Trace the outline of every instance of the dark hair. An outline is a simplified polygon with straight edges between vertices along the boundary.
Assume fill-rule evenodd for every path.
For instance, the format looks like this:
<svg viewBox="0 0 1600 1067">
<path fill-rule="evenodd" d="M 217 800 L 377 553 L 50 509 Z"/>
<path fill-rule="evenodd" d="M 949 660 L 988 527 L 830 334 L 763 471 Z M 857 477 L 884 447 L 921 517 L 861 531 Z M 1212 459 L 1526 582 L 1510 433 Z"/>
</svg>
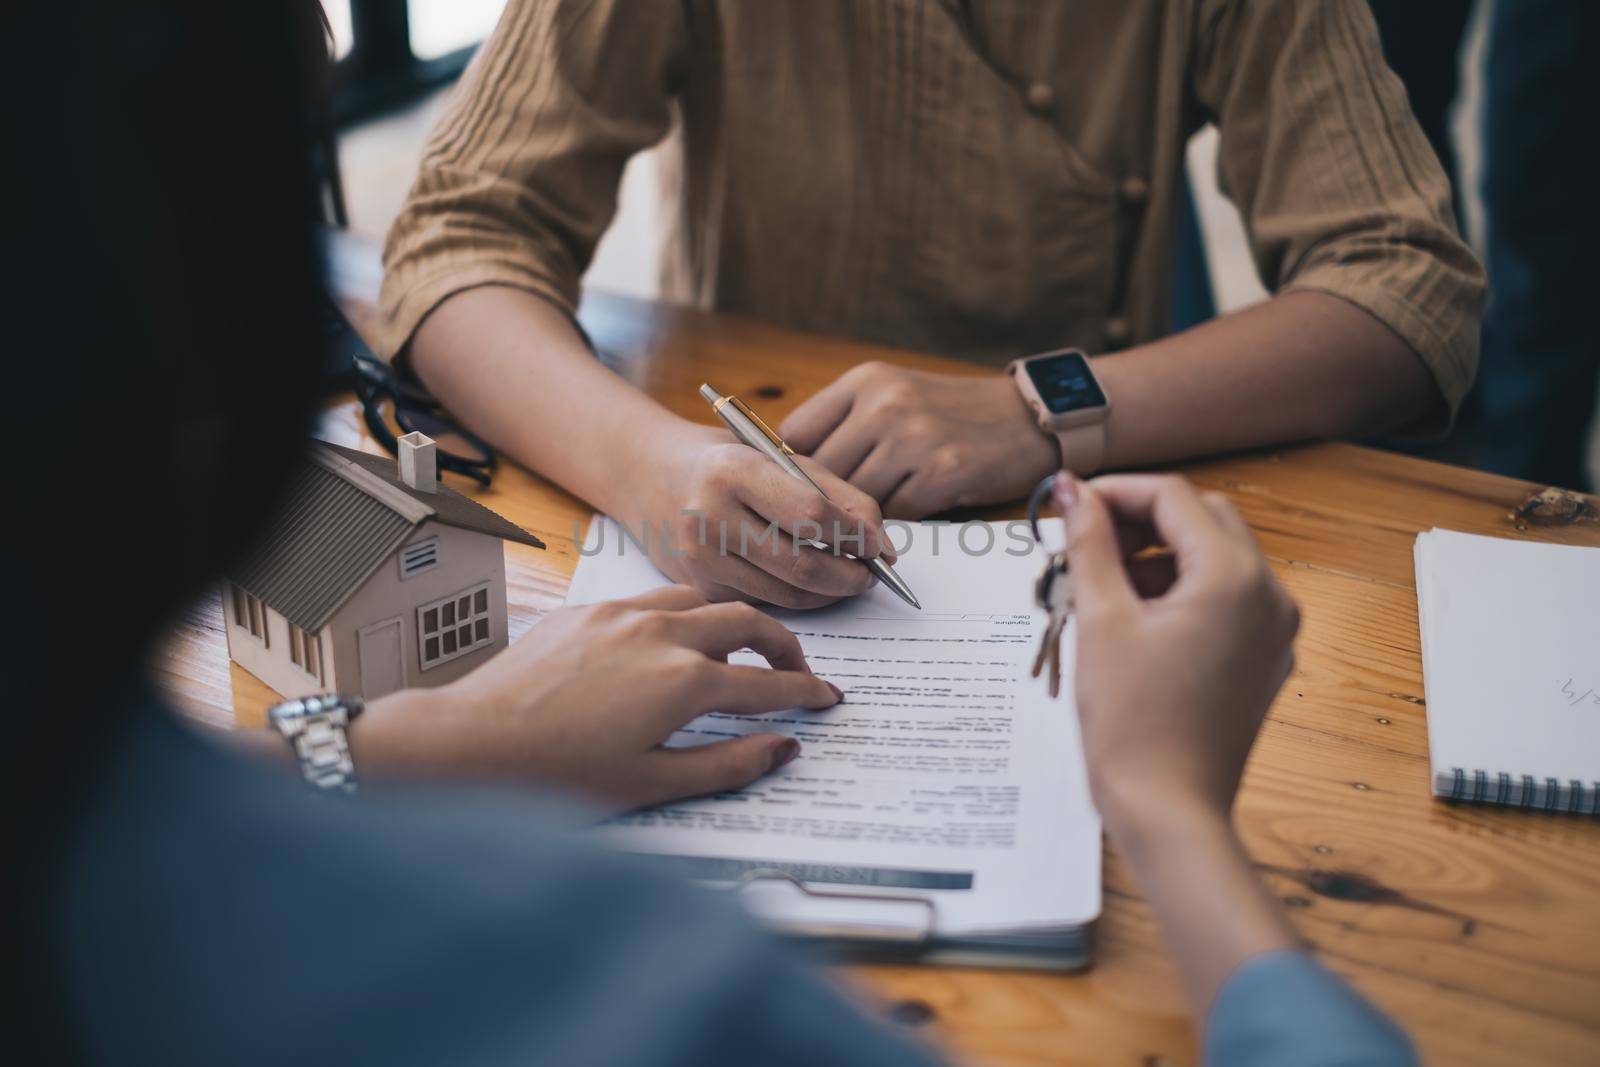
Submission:
<svg viewBox="0 0 1600 1067">
<path fill-rule="evenodd" d="M 9 11 L 3 51 L 6 153 L 3 204 L 5 419 L 9 513 L 0 574 L 12 633 L 4 634 L 1 769 L 11 885 L 28 894 L 77 798 L 93 780 L 98 752 L 133 699 L 153 647 L 178 611 L 216 577 L 271 512 L 308 430 L 316 367 L 314 201 L 306 165 L 308 60 L 321 33 L 307 4 L 221 4 L 211 0 L 54 0 Z M 32 995 L 12 1002 L 8 1042 L 48 1037 L 47 1059 L 71 1059 L 69 1036 L 50 1026 L 48 982 L 27 899 L 9 911 L 12 981 Z"/>
</svg>

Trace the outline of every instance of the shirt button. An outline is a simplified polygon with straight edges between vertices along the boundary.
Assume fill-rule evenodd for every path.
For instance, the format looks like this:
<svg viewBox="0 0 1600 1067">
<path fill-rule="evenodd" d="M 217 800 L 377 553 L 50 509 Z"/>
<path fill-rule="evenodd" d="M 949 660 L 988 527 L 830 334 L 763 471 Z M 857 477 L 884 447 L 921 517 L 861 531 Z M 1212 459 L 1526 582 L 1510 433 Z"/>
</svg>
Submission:
<svg viewBox="0 0 1600 1067">
<path fill-rule="evenodd" d="M 1121 182 L 1119 190 L 1121 197 L 1126 201 L 1132 204 L 1142 204 L 1149 195 L 1148 183 L 1144 179 L 1137 177 L 1128 177 Z"/>
<path fill-rule="evenodd" d="M 1125 317 L 1118 316 L 1107 321 L 1105 328 L 1105 337 L 1107 344 L 1113 347 L 1121 347 L 1127 343 L 1131 335 L 1131 326 Z"/>
<path fill-rule="evenodd" d="M 1046 113 L 1053 109 L 1055 101 L 1055 93 L 1053 89 L 1047 82 L 1037 81 L 1028 86 L 1025 96 L 1028 107 L 1036 113 Z"/>
</svg>

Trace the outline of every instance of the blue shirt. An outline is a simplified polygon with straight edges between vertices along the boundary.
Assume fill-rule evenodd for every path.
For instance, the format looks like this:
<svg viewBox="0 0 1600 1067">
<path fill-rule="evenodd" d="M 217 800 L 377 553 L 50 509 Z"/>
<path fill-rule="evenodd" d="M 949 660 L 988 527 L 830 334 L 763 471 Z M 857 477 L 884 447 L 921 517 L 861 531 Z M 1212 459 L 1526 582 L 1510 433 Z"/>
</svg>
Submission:
<svg viewBox="0 0 1600 1067">
<path fill-rule="evenodd" d="M 581 813 L 525 794 L 455 791 L 370 792 L 355 800 L 312 796 L 292 777 L 216 750 L 155 708 L 131 722 L 63 841 L 46 904 L 47 940 L 70 1033 L 90 1062 L 170 1064 L 524 1063 L 646 1065 L 932 1063 L 934 1052 L 862 1014 L 718 895 L 663 878 L 636 860 L 593 847 L 577 831 Z M 1219 996 L 1206 1045 L 1212 1062 L 1232 1064 L 1410 1063 L 1404 1035 L 1306 956 L 1280 953 L 1242 967 Z"/>
<path fill-rule="evenodd" d="M 1343 982 L 1303 952 L 1285 951 L 1260 954 L 1237 968 L 1219 992 L 1213 1004 L 1205 1036 L 1205 1061 L 1214 1065 L 1315 1065 L 1319 1067 L 1353 1067 L 1357 1065 L 1410 1066 L 1418 1062 L 1405 1033 Z"/>
</svg>

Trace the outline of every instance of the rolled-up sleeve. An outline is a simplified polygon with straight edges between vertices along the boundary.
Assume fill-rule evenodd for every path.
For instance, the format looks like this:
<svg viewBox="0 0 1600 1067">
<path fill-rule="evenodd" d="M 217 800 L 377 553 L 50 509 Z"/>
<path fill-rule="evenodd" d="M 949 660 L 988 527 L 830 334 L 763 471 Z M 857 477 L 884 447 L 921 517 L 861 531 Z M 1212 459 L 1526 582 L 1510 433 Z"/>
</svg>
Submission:
<svg viewBox="0 0 1600 1067">
<path fill-rule="evenodd" d="M 454 90 L 426 146 L 419 174 L 386 242 L 379 354 L 390 359 L 402 350 L 424 318 L 448 296 L 481 285 L 505 285 L 531 292 L 572 313 L 578 301 L 580 279 L 615 211 L 621 172 L 632 154 L 661 140 L 669 130 L 672 98 L 686 52 L 683 5 L 622 0 L 510 0 L 497 27 Z"/>
<path fill-rule="evenodd" d="M 1219 183 L 1241 211 L 1261 280 L 1272 291 L 1312 290 L 1335 295 L 1367 311 L 1405 340 L 1426 364 L 1452 417 L 1476 374 L 1479 329 L 1485 288 L 1482 268 L 1460 238 L 1452 214 L 1448 180 L 1409 108 L 1405 90 L 1385 63 L 1374 20 L 1363 0 L 1214 0 L 1201 4 L 1195 76 L 1197 100 L 1220 127 Z M 1441 431 L 1448 422 L 1406 428 L 1418 434 Z"/>
<path fill-rule="evenodd" d="M 1418 1059 L 1404 1032 L 1346 985 L 1304 953 L 1295 951 L 1264 953 L 1244 963 L 1225 983 L 1212 1006 L 1205 1033 L 1205 1062 L 1230 1067 L 1280 1067 L 1414 1067 Z"/>
</svg>

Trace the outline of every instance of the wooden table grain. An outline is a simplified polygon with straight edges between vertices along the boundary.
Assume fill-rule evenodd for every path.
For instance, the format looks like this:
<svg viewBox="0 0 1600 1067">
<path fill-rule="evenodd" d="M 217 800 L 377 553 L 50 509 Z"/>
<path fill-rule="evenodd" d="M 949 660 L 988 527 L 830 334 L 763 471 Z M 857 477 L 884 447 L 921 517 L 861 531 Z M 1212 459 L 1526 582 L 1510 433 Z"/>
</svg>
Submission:
<svg viewBox="0 0 1600 1067">
<path fill-rule="evenodd" d="M 1512 514 L 1534 485 L 1344 444 L 1318 444 L 1191 464 L 1184 473 L 1235 500 L 1304 613 L 1297 668 L 1279 696 L 1252 756 L 1236 812 L 1241 834 L 1262 875 L 1324 961 L 1407 1027 L 1429 1063 L 1600 1063 L 1600 820 L 1448 805 L 1431 800 L 1412 558 L 1416 533 L 1433 526 L 1518 539 L 1600 545 L 1600 525 L 1587 520 L 1533 527 Z M 839 981 L 875 992 L 892 1015 L 975 1062 L 1005 1064 L 1194 1063 L 1196 1040 L 1151 912 L 1115 855 L 1108 853 L 1095 967 L 1078 976 L 912 967 L 842 967 Z M 978 373 L 958 363 L 846 341 L 798 334 L 748 320 L 591 294 L 581 316 L 605 360 L 624 377 L 686 418 L 713 421 L 695 390 L 702 380 L 743 396 L 778 418 L 847 368 L 868 359 L 959 373 Z M 579 500 L 516 465 L 506 464 L 479 500 L 543 538 L 546 552 L 507 545 L 512 638 L 563 601 L 589 511 Z M 187 712 L 218 725 L 257 725 L 273 694 L 227 661 L 217 600 L 192 610 L 158 665 L 168 688 Z M 321 431 L 328 439 L 373 450 L 352 402 L 329 407 Z M 990 518 L 1017 515 L 1012 507 L 981 513 Z"/>
</svg>

